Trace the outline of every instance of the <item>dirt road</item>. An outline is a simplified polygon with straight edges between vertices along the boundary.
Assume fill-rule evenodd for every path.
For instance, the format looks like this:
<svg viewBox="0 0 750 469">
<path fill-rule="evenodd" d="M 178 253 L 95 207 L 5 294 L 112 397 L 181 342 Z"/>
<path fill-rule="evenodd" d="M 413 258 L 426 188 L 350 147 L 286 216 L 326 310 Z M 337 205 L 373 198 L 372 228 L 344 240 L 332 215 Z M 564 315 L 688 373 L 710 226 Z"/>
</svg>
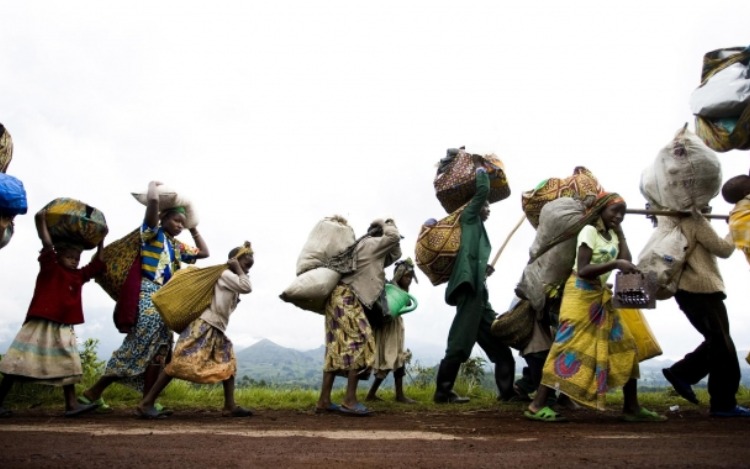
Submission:
<svg viewBox="0 0 750 469">
<path fill-rule="evenodd" d="M 350 467 L 466 468 L 471 467 L 562 467 L 600 465 L 611 467 L 733 467 L 750 466 L 750 446 L 746 442 L 750 429 L 750 420 L 711 419 L 700 409 L 671 414 L 667 423 L 630 424 L 619 421 L 615 412 L 580 411 L 569 415 L 572 422 L 553 424 L 526 421 L 516 408 L 466 412 L 451 408 L 443 412 L 381 412 L 369 418 L 350 417 L 334 414 L 316 415 L 311 412 L 261 411 L 246 419 L 223 418 L 219 412 L 182 411 L 164 420 L 152 421 L 139 420 L 124 411 L 65 419 L 57 413 L 38 411 L 21 412 L 10 418 L 0 420 L 0 468 L 44 467 L 145 468 L 233 467 L 314 468 Z"/>
</svg>

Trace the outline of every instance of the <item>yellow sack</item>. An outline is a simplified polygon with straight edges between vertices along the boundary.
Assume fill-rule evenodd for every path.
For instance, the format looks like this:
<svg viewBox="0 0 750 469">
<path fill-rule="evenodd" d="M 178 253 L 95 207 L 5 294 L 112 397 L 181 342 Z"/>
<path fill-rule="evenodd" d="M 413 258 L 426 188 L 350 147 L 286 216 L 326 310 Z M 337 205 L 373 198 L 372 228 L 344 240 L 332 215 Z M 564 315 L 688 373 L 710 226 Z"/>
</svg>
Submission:
<svg viewBox="0 0 750 469">
<path fill-rule="evenodd" d="M 645 317 L 640 309 L 618 309 L 623 327 L 629 330 L 635 341 L 638 359 L 641 362 L 663 354 L 662 350 L 651 330 Z"/>
<path fill-rule="evenodd" d="M 113 300 L 118 301 L 123 286 L 133 264 L 136 260 L 140 261 L 140 255 L 141 241 L 140 228 L 137 228 L 123 237 L 105 246 L 102 252 L 106 269 L 96 276 L 95 280 Z"/>
<path fill-rule="evenodd" d="M 182 332 L 189 324 L 200 316 L 210 306 L 214 293 L 214 287 L 224 271 L 228 268 L 227 264 L 201 268 L 192 266 L 178 270 L 167 283 L 151 296 L 154 305 L 168 328 L 178 333 Z"/>
</svg>

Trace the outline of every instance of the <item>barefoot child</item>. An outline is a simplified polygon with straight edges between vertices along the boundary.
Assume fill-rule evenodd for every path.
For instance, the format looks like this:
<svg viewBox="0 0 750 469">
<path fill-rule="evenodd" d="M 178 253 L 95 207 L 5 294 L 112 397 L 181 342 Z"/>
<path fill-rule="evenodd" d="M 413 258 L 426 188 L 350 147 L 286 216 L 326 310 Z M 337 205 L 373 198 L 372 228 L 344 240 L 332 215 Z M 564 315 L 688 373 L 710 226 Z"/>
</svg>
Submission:
<svg viewBox="0 0 750 469">
<path fill-rule="evenodd" d="M 164 413 L 157 410 L 154 405 L 158 396 L 174 377 L 196 383 L 207 384 L 222 382 L 224 391 L 225 402 L 222 414 L 229 417 L 250 417 L 252 412 L 237 405 L 234 400 L 236 361 L 231 341 L 224 335 L 230 316 L 237 306 L 240 294 L 251 293 L 251 283 L 247 274 L 254 263 L 253 251 L 248 241 L 242 246 L 232 249 L 229 254 L 228 269 L 224 271 L 216 284 L 211 305 L 199 318 L 194 321 L 181 333 L 174 350 L 172 360 L 160 374 L 154 385 L 139 404 L 137 412 L 140 417 L 148 419 L 166 417 Z"/>
<path fill-rule="evenodd" d="M 375 341 L 376 345 L 373 369 L 375 373 L 375 380 L 365 400 L 370 401 L 381 400 L 376 396 L 377 391 L 389 372 L 393 370 L 395 394 L 395 401 L 409 404 L 417 402 L 405 396 L 403 389 L 403 378 L 405 374 L 405 363 L 410 352 L 404 349 L 405 333 L 402 316 L 398 316 L 384 324 L 382 328 L 375 330 Z M 393 276 L 391 283 L 408 292 L 412 281 L 416 281 L 413 262 L 410 258 L 396 262 Z"/>
<path fill-rule="evenodd" d="M 37 230 L 43 246 L 39 258 L 40 268 L 33 295 L 24 324 L 0 363 L 0 371 L 4 375 L 0 388 L 0 416 L 8 416 L 12 413 L 1 405 L 15 381 L 27 380 L 42 384 L 62 386 L 65 400 L 65 417 L 72 417 L 94 409 L 97 405 L 81 405 L 76 400 L 74 384 L 80 382 L 83 373 L 73 325 L 84 323 L 81 297 L 82 286 L 105 267 L 102 258 L 102 240 L 97 247 L 96 256 L 86 267 L 78 269 L 82 247 L 62 243 L 54 245 L 47 227 L 45 209 L 35 215 Z"/>
</svg>

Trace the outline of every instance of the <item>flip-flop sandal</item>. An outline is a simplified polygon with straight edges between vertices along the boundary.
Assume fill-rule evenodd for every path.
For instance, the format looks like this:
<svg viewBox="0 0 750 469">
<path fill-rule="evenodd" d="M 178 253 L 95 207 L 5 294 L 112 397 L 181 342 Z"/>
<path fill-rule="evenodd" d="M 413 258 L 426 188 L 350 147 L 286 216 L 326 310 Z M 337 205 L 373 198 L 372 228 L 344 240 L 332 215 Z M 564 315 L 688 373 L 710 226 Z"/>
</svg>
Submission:
<svg viewBox="0 0 750 469">
<path fill-rule="evenodd" d="M 629 422 L 663 422 L 667 420 L 667 417 L 658 414 L 645 408 L 641 407 L 636 414 L 624 414 L 620 417 L 622 421 Z"/>
<path fill-rule="evenodd" d="M 229 411 L 223 411 L 221 416 L 228 417 L 249 417 L 253 415 L 253 412 L 247 409 L 237 406 L 233 410 Z"/>
<path fill-rule="evenodd" d="M 358 403 L 353 407 L 349 407 L 344 404 L 340 404 L 339 412 L 346 415 L 355 416 L 368 416 L 372 415 L 372 411 L 362 404 Z"/>
<path fill-rule="evenodd" d="M 99 407 L 95 410 L 99 413 L 104 413 L 111 412 L 112 408 L 105 402 L 103 398 L 100 397 L 99 399 L 93 401 L 89 399 L 83 395 L 77 397 L 77 403 L 89 405 L 94 404 Z"/>
<path fill-rule="evenodd" d="M 316 407 L 314 411 L 315 414 L 321 414 L 326 413 L 339 412 L 340 410 L 340 406 L 336 404 L 332 403 L 326 407 L 324 408 Z"/>
<path fill-rule="evenodd" d="M 173 415 L 173 411 L 171 409 L 167 409 L 166 407 L 161 404 L 157 402 L 157 403 L 154 404 L 154 409 L 158 412 L 164 416 L 169 416 Z"/>
<path fill-rule="evenodd" d="M 84 413 L 92 411 L 98 407 L 96 404 L 88 404 L 90 405 L 81 404 L 77 409 L 69 410 L 64 412 L 64 417 L 75 417 L 80 415 Z"/>
<path fill-rule="evenodd" d="M 136 408 L 136 414 L 138 418 L 148 420 L 166 419 L 167 415 L 163 412 L 159 412 L 156 408 L 152 408 L 147 410 L 144 410 L 140 408 Z"/>
<path fill-rule="evenodd" d="M 526 410 L 524 413 L 524 417 L 530 420 L 553 423 L 567 422 L 567 419 L 559 414 L 549 407 L 547 405 L 535 413 L 530 410 Z"/>
</svg>

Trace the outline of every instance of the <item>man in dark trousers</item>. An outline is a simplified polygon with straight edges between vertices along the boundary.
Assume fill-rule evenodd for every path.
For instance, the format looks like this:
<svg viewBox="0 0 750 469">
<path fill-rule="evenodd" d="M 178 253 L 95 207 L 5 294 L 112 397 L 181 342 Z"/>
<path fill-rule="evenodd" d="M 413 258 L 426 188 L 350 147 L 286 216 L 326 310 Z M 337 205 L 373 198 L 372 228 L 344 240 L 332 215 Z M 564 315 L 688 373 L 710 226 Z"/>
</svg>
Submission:
<svg viewBox="0 0 750 469">
<path fill-rule="evenodd" d="M 478 342 L 489 358 L 495 365 L 495 379 L 499 392 L 499 399 L 508 401 L 514 396 L 513 383 L 515 364 L 510 348 L 501 344 L 490 333 L 491 325 L 496 316 L 489 302 L 485 278 L 495 270 L 487 263 L 492 249 L 483 223 L 491 214 L 488 199 L 490 189 L 489 177 L 483 166 L 481 156 L 475 156 L 474 163 L 476 170 L 476 193 L 464 209 L 460 219 L 461 229 L 461 245 L 446 290 L 446 303 L 456 307 L 456 313 L 449 332 L 445 357 L 440 363 L 436 380 L 436 389 L 433 400 L 438 403 L 468 403 L 468 398 L 457 395 L 452 389 L 462 363 L 470 358 L 474 344 Z"/>
</svg>

